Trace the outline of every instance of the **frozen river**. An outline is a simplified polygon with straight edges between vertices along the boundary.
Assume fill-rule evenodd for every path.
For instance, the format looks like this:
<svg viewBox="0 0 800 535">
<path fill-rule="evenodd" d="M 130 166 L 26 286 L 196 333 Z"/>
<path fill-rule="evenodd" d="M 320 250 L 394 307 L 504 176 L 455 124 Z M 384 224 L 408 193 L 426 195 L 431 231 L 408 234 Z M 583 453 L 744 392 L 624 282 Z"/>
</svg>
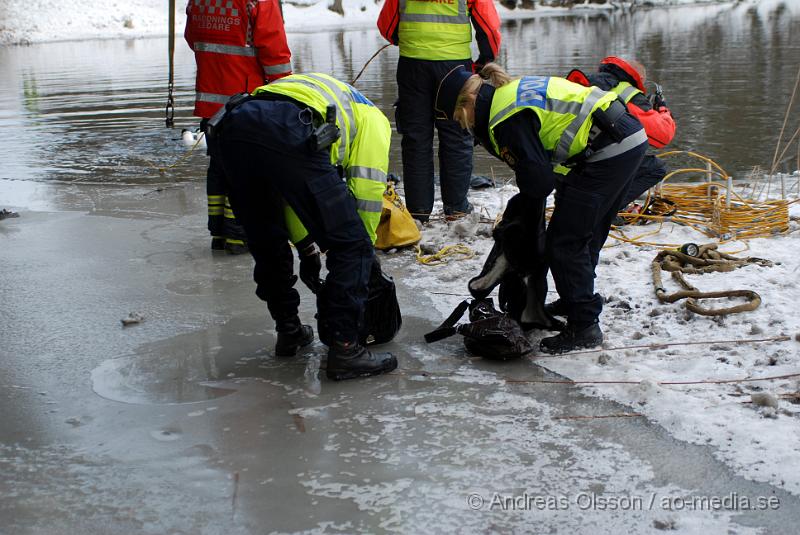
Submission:
<svg viewBox="0 0 800 535">
<path fill-rule="evenodd" d="M 22 534 L 455 533 L 796 533 L 800 499 L 778 486 L 746 480 L 720 461 L 712 447 L 681 442 L 628 407 L 588 397 L 574 386 L 536 382 L 557 377 L 528 359 L 502 365 L 467 356 L 458 337 L 427 346 L 420 336 L 442 319 L 433 297 L 402 282 L 414 257 L 388 255 L 383 266 L 397 278 L 405 322 L 399 338 L 388 346 L 400 359 L 400 370 L 392 375 L 337 384 L 317 379 L 323 348 L 318 342 L 295 360 L 276 359 L 271 353 L 275 335 L 253 290 L 250 257 L 211 256 L 205 227 L 204 154 L 188 154 L 178 141 L 180 129 L 197 125 L 190 115 L 195 63 L 184 44 L 176 52 L 177 129 L 163 128 L 168 49 L 164 39 L 129 41 L 66 42 L 0 49 L 0 205 L 21 211 L 0 230 L 0 535 Z M 739 5 L 637 11 L 633 14 L 553 16 L 505 24 L 502 63 L 517 74 L 563 74 L 577 66 L 589 69 L 607 54 L 636 50 L 664 91 L 680 125 L 675 146 L 707 153 L 733 174 L 769 164 L 800 61 L 800 15 L 796 6 L 766 10 Z M 349 81 L 382 43 L 376 30 L 289 35 L 296 71 L 324 71 Z M 375 59 L 357 85 L 389 115 L 394 98 L 395 49 Z M 507 173 L 504 167 L 479 154 L 477 171 Z M 144 323 L 123 329 L 119 321 L 131 312 L 142 313 Z M 311 321 L 313 301 L 303 288 L 302 318 Z M 765 501 L 759 510 L 743 510 L 740 498 Z M 392 167 L 400 170 L 399 143 L 393 143 Z"/>
</svg>

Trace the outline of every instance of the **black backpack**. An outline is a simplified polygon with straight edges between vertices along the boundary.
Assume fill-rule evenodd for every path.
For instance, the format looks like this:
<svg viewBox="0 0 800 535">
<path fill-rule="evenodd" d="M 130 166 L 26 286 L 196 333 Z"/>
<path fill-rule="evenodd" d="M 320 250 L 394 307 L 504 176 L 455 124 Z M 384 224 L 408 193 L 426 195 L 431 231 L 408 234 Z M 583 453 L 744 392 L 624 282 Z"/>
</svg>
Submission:
<svg viewBox="0 0 800 535">
<path fill-rule="evenodd" d="M 402 317 L 396 293 L 396 287 L 392 277 L 383 272 L 377 257 L 372 264 L 369 283 L 369 290 L 364 313 L 364 322 L 359 331 L 359 343 L 363 345 L 373 345 L 387 343 L 393 339 L 402 326 Z M 319 338 L 324 344 L 329 346 L 333 343 L 329 327 L 323 322 L 318 323 Z M 324 282 L 317 294 L 317 302 L 318 312 L 323 310 L 325 306 L 325 287 Z M 320 317 L 319 312 L 316 317 Z"/>
<path fill-rule="evenodd" d="M 467 300 L 460 303 L 449 317 L 435 330 L 425 335 L 426 342 L 431 343 L 456 334 L 463 334 L 465 346 L 471 354 L 493 360 L 508 360 L 520 357 L 532 351 L 533 347 L 517 321 L 514 320 L 506 314 L 495 309 L 492 298 L 483 299 Z M 468 308 L 470 322 L 456 325 Z"/>
<path fill-rule="evenodd" d="M 402 317 L 396 293 L 396 287 L 392 277 L 382 272 L 380 265 L 376 259 L 371 270 L 369 285 L 369 293 L 365 309 L 365 320 L 360 342 L 364 345 L 381 344 L 391 341 L 400 329 L 402 324 Z"/>
</svg>

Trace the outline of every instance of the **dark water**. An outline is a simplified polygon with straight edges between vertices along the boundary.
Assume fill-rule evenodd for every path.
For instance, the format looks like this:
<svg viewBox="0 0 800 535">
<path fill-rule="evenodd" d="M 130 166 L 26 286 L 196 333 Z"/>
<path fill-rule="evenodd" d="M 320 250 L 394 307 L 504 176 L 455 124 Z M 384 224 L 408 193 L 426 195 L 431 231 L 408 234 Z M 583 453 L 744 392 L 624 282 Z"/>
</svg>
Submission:
<svg viewBox="0 0 800 535">
<path fill-rule="evenodd" d="M 708 154 L 731 173 L 742 175 L 755 166 L 770 165 L 800 62 L 800 1 L 769 0 L 756 5 L 749 3 L 643 10 L 632 13 L 551 15 L 529 20 L 508 20 L 503 25 L 504 44 L 500 60 L 512 74 L 564 74 L 575 66 L 590 70 L 607 54 L 635 54 L 648 66 L 648 77 L 661 83 L 680 126 L 673 146 Z M 68 181 L 156 184 L 203 178 L 206 160 L 201 150 L 189 155 L 177 139 L 181 128 L 197 126 L 191 115 L 194 74 L 193 56 L 181 39 L 176 54 L 176 129 L 164 128 L 167 70 L 167 39 L 71 42 L 0 48 L 0 126 L 4 135 L 0 148 L 0 203 L 20 200 L 19 188 L 31 191 L 32 183 Z M 383 42 L 376 30 L 289 35 L 296 71 L 325 71 L 349 82 Z M 396 96 L 394 77 L 397 49 L 392 47 L 375 59 L 356 85 L 389 115 Z M 476 171 L 509 174 L 504 165 L 477 150 Z M 787 125 L 788 137 L 800 123 L 800 94 Z M 394 138 L 391 167 L 400 171 L 399 138 Z M 165 175 L 155 168 L 175 164 Z"/>
</svg>

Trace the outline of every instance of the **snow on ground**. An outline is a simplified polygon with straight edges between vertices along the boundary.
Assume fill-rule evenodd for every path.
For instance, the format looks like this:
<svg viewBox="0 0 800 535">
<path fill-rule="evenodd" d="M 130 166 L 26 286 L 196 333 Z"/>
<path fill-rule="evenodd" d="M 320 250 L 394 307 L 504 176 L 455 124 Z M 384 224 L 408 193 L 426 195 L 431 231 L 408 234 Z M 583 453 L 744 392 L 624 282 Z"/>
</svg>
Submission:
<svg viewBox="0 0 800 535">
<path fill-rule="evenodd" d="M 126 2 L 100 2 L 85 0 L 7 0 L 0 16 L 0 45 L 39 42 L 104 38 L 132 38 L 162 36 L 168 35 L 168 2 L 164 0 L 130 0 Z M 336 28 L 357 29 L 374 27 L 383 2 L 370 0 L 342 0 L 344 15 L 329 10 L 330 0 L 298 0 L 293 2 L 284 2 L 284 14 L 286 29 L 291 32 L 305 32 Z M 538 6 L 535 10 L 519 9 L 510 10 L 498 4 L 498 10 L 502 19 L 527 18 L 554 12 L 563 12 L 565 8 Z M 181 36 L 185 23 L 185 0 L 176 0 L 176 31 Z M 648 0 L 653 5 L 664 5 L 706 3 L 718 3 L 724 0 Z M 585 4 L 573 8 L 577 10 L 610 10 L 612 5 Z"/>
<path fill-rule="evenodd" d="M 554 357 L 534 354 L 531 361 L 575 381 L 631 381 L 620 385 L 585 385 L 586 393 L 623 403 L 663 427 L 680 440 L 714 447 L 716 456 L 744 476 L 757 481 L 767 482 L 800 495 L 800 471 L 786 468 L 800 466 L 800 403 L 779 396 L 800 392 L 800 377 L 769 381 L 722 384 L 668 385 L 659 383 L 712 380 L 724 380 L 800 374 L 800 318 L 797 313 L 800 291 L 797 282 L 800 271 L 800 202 L 791 206 L 790 232 L 786 235 L 725 243 L 719 249 L 742 257 L 753 256 L 774 261 L 773 267 L 747 266 L 733 272 L 688 276 L 688 281 L 703 291 L 750 288 L 760 294 L 763 304 L 755 311 L 714 318 L 691 314 L 681 302 L 661 305 L 654 295 L 650 264 L 661 247 L 636 245 L 609 238 L 597 271 L 596 289 L 607 301 L 600 321 L 607 340 L 601 350 Z M 467 297 L 466 281 L 477 274 L 493 241 L 487 239 L 490 223 L 517 189 L 509 184 L 493 190 L 473 191 L 470 195 L 478 213 L 456 223 L 433 221 L 423 232 L 422 248 L 434 250 L 461 242 L 479 254 L 474 258 L 435 266 L 416 264 L 408 269 L 403 282 L 435 296 L 435 305 L 443 320 L 461 300 Z M 624 227 L 627 237 L 661 244 L 710 243 L 714 241 L 687 227 L 669 224 Z M 751 395 L 768 393 L 778 398 L 777 408 L 752 403 Z M 743 343 L 736 340 L 775 338 L 783 335 L 792 338 L 788 342 Z M 669 292 L 679 289 L 666 273 L 663 278 Z M 538 339 L 550 333 L 533 331 L 532 339 L 538 347 Z M 662 346 L 682 342 L 702 342 L 697 345 Z M 710 306 L 731 306 L 729 301 L 715 301 Z M 557 298 L 551 279 L 549 301 Z M 795 174 L 788 182 L 795 184 L 800 174 Z"/>
</svg>

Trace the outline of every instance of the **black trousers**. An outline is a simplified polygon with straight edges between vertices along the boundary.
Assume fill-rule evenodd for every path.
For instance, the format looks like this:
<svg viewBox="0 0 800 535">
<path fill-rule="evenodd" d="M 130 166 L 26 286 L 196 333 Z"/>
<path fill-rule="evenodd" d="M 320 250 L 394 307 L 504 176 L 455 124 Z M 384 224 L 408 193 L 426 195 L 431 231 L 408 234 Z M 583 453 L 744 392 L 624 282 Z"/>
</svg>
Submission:
<svg viewBox="0 0 800 535">
<path fill-rule="evenodd" d="M 470 206 L 467 198 L 473 166 L 473 138 L 454 121 L 435 119 L 434 109 L 436 96 L 439 84 L 446 74 L 455 67 L 462 65 L 471 70 L 471 60 L 457 61 L 432 61 L 400 57 L 397 68 L 397 79 L 399 96 L 398 113 L 398 130 L 402 135 L 402 154 L 405 201 L 410 213 L 419 219 L 426 220 L 433 208 L 434 192 L 433 131 L 435 125 L 438 132 L 440 182 L 441 194 L 445 214 L 468 213 Z"/>
<path fill-rule="evenodd" d="M 218 237 L 241 241 L 246 239 L 244 229 L 235 217 L 235 212 L 229 212 L 227 217 L 225 212 L 229 189 L 222 164 L 215 157 L 210 157 L 206 180 L 206 187 L 208 203 L 208 230 L 213 237 Z M 205 132 L 208 119 L 202 119 L 200 125 L 201 130 Z"/>
<path fill-rule="evenodd" d="M 613 158 L 586 164 L 572 171 L 562 180 L 557 182 L 555 196 L 555 208 L 547 229 L 546 248 L 552 275 L 560 298 L 567 307 L 569 323 L 578 327 L 597 321 L 602 310 L 603 301 L 601 296 L 594 292 L 595 269 L 598 263 L 600 251 L 607 238 L 611 224 L 641 162 L 647 149 L 647 142 Z M 637 131 L 642 127 L 635 119 L 627 115 L 620 122 L 626 136 Z"/>
<path fill-rule="evenodd" d="M 230 195 L 233 207 L 246 232 L 250 250 L 255 260 L 254 275 L 258 297 L 265 301 L 279 331 L 290 330 L 298 324 L 299 293 L 293 288 L 297 278 L 293 273 L 293 259 L 284 220 L 284 200 L 296 213 L 316 243 L 325 251 L 328 273 L 324 295 L 320 296 L 319 323 L 324 324 L 334 341 L 353 342 L 357 340 L 363 318 L 369 275 L 374 253 L 370 239 L 356 210 L 355 199 L 331 162 L 329 151 L 311 152 L 306 142 L 312 130 L 309 112 L 290 102 L 254 100 L 245 103 L 228 113 L 219 138 L 213 144 L 218 147 L 231 187 Z"/>
<path fill-rule="evenodd" d="M 648 154 L 644 158 L 635 175 L 617 211 L 621 211 L 633 201 L 642 195 L 644 192 L 658 184 L 667 175 L 667 168 L 663 161 L 652 154 Z"/>
</svg>

